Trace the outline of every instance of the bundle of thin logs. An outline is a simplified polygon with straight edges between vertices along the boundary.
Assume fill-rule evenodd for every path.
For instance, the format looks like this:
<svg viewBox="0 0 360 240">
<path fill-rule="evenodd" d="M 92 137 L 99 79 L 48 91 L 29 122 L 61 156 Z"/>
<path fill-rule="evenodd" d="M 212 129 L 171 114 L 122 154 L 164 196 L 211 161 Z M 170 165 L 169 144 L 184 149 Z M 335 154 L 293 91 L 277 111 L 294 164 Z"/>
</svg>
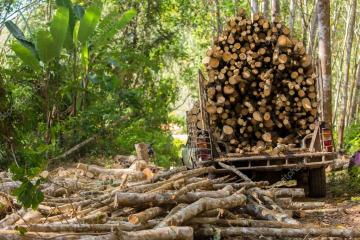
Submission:
<svg viewBox="0 0 360 240">
<path fill-rule="evenodd" d="M 303 216 L 307 209 L 320 208 L 325 204 L 321 202 L 299 202 L 293 200 L 304 196 L 304 189 L 273 186 L 269 186 L 267 182 L 253 182 L 235 168 L 232 174 L 208 179 L 209 173 L 216 173 L 215 167 L 205 167 L 191 170 L 181 167 L 166 171 L 159 171 L 150 178 L 139 178 L 142 168 L 118 169 L 106 169 L 98 166 L 81 164 L 76 168 L 64 169 L 50 173 L 51 182 L 44 187 L 45 199 L 36 210 L 32 210 L 20 208 L 13 197 L 5 192 L 10 190 L 10 181 L 6 173 L 0 174 L 3 184 L 1 190 L 2 213 L 8 211 L 0 222 L 0 239 L 63 239 L 80 239 L 105 240 L 109 239 L 144 240 L 164 240 L 223 239 L 257 239 L 261 236 L 284 238 L 304 238 L 320 236 L 343 237 L 360 237 L 360 230 L 332 228 L 320 228 L 302 224 L 298 218 Z M 232 170 L 231 166 L 225 165 L 226 169 Z"/>
<path fill-rule="evenodd" d="M 228 143 L 230 151 L 239 153 L 261 149 L 269 149 L 280 144 L 286 145 L 293 144 L 298 145 L 303 137 L 314 132 L 317 112 L 316 75 L 313 68 L 311 57 L 306 54 L 303 43 L 293 38 L 290 34 L 289 28 L 279 21 L 270 22 L 259 13 L 254 15 L 252 20 L 246 18 L 244 11 L 240 11 L 238 16 L 229 20 L 223 32 L 214 42 L 212 48 L 207 51 L 207 55 L 204 60 L 208 74 L 208 80 L 206 86 L 207 97 L 206 110 L 210 116 L 210 124 L 214 135 L 217 139 Z"/>
</svg>

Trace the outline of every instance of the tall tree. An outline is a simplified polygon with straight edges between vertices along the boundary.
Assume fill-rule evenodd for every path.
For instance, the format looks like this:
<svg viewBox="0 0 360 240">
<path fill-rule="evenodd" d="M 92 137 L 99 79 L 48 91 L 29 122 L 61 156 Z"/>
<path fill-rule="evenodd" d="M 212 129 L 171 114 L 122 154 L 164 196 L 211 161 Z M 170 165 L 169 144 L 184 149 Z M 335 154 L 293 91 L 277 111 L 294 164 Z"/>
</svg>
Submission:
<svg viewBox="0 0 360 240">
<path fill-rule="evenodd" d="M 313 53 L 313 49 L 315 41 L 316 32 L 318 25 L 318 15 L 317 17 L 318 11 L 318 1 L 316 1 L 313 11 L 312 17 L 311 18 L 310 29 L 310 33 L 308 42 L 307 47 L 307 54 L 311 54 Z"/>
<path fill-rule="evenodd" d="M 294 24 L 296 16 L 296 1 L 294 0 L 290 0 L 290 12 L 289 27 L 292 33 L 294 30 Z"/>
<path fill-rule="evenodd" d="M 344 85 L 342 86 L 343 90 L 342 105 L 340 117 L 339 121 L 338 136 L 338 146 L 340 150 L 343 147 L 344 133 L 347 106 L 348 98 L 349 73 L 352 46 L 353 40 L 356 10 L 356 6 L 357 0 L 352 0 L 352 2 L 350 6 L 349 5 L 348 17 L 349 21 L 348 22 L 349 26 L 348 27 L 349 31 L 347 32 L 349 33 L 346 38 L 346 49 L 344 67 L 343 71 L 343 75 Z"/>
<path fill-rule="evenodd" d="M 319 51 L 320 69 L 322 78 L 323 94 L 322 104 L 323 114 L 323 119 L 330 127 L 332 124 L 332 108 L 331 104 L 332 100 L 331 83 L 331 47 L 330 24 L 330 2 L 327 0 L 318 0 L 318 14 L 319 30 L 318 34 L 319 36 Z"/>
<path fill-rule="evenodd" d="M 219 36 L 222 31 L 221 17 L 220 13 L 220 9 L 219 0 L 214 0 L 215 4 L 216 15 L 217 31 L 217 36 Z"/>
<path fill-rule="evenodd" d="M 251 0 L 251 11 L 252 15 L 259 12 L 258 0 Z"/>
<path fill-rule="evenodd" d="M 280 4 L 279 0 L 272 0 L 271 5 L 271 9 L 272 21 L 273 21 L 278 17 L 280 16 Z"/>
<path fill-rule="evenodd" d="M 269 0 L 263 0 L 262 10 L 265 17 L 268 18 L 269 18 Z"/>
<path fill-rule="evenodd" d="M 354 93 L 354 97 L 351 105 L 350 114 L 350 121 L 354 121 L 356 118 L 356 112 L 357 108 L 360 104 L 360 60 L 359 58 L 357 65 L 356 75 L 355 82 L 355 86 L 353 91 Z"/>
</svg>

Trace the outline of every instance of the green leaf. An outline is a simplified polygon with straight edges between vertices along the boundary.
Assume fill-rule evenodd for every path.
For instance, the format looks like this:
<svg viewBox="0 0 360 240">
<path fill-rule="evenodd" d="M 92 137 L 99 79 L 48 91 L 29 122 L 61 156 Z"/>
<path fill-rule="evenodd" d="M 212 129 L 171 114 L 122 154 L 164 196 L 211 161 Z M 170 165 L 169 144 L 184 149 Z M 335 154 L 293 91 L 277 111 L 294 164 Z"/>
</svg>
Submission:
<svg viewBox="0 0 360 240">
<path fill-rule="evenodd" d="M 29 49 L 33 54 L 36 58 L 37 56 L 37 55 L 34 44 L 30 41 L 25 38 L 24 34 L 18 26 L 10 20 L 5 22 L 5 25 L 8 30 L 12 35 L 14 37 L 25 47 Z"/>
<path fill-rule="evenodd" d="M 17 197 L 18 202 L 19 202 L 25 207 L 23 208 L 28 208 L 30 207 L 35 210 L 44 199 L 44 194 L 40 191 L 39 187 L 41 182 L 37 182 L 35 186 L 29 179 L 25 178 L 20 186 L 12 191 L 12 194 Z"/>
<path fill-rule="evenodd" d="M 27 41 L 23 33 L 19 27 L 14 23 L 10 20 L 11 21 L 6 21 L 5 24 L 6 27 L 9 31 L 15 38 L 19 40 L 23 40 Z"/>
<path fill-rule="evenodd" d="M 85 72 L 87 72 L 88 68 L 89 61 L 88 46 L 87 42 L 86 41 L 82 48 L 81 55 L 82 66 L 83 66 Z"/>
<path fill-rule="evenodd" d="M 56 4 L 60 7 L 72 8 L 72 4 L 71 0 L 56 0 Z"/>
<path fill-rule="evenodd" d="M 67 36 L 69 20 L 69 9 L 64 7 L 59 7 L 56 11 L 56 12 L 50 25 L 50 31 L 52 35 L 56 52 L 56 56 L 59 56 L 66 37 Z"/>
<path fill-rule="evenodd" d="M 16 54 L 23 62 L 34 70 L 36 70 L 34 71 L 40 70 L 40 65 L 38 60 L 31 50 L 28 49 L 28 48 L 17 42 L 14 42 L 11 46 L 12 49 Z"/>
<path fill-rule="evenodd" d="M 64 43 L 64 47 L 69 50 L 73 48 L 74 44 L 73 43 L 73 34 L 75 22 L 75 16 L 74 14 L 72 2 L 69 0 L 56 0 L 57 5 L 60 7 L 64 7 L 69 9 L 69 18 L 68 29 Z"/>
<path fill-rule="evenodd" d="M 73 33 L 72 38 L 75 45 L 76 47 L 78 44 L 78 39 L 79 25 L 80 25 L 79 21 L 76 21 L 73 31 Z"/>
<path fill-rule="evenodd" d="M 57 49 L 55 49 L 55 45 L 54 41 L 50 32 L 45 30 L 41 30 L 37 32 L 36 39 L 36 48 L 38 52 L 40 58 L 45 64 L 47 63 L 55 57 L 57 53 Z"/>
<path fill-rule="evenodd" d="M 91 6 L 85 10 L 85 13 L 80 22 L 80 25 L 78 35 L 78 40 L 82 43 L 86 42 L 91 34 L 95 31 L 96 26 L 100 18 L 101 12 L 101 8 L 95 5 Z"/>
<path fill-rule="evenodd" d="M 98 27 L 99 31 L 97 35 L 96 35 L 94 39 L 94 43 L 95 47 L 98 47 L 105 46 L 112 41 L 115 35 L 130 22 L 137 13 L 135 9 L 131 9 L 127 11 L 119 18 L 119 15 L 117 11 L 115 11 L 107 15 L 101 22 Z"/>
</svg>

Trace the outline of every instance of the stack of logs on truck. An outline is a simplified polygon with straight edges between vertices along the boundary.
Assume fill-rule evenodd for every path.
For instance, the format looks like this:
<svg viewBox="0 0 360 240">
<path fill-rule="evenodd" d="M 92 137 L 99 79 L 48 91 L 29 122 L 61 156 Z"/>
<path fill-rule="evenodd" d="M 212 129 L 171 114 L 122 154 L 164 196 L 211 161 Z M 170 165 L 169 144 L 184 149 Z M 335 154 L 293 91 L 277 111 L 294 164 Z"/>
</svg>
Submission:
<svg viewBox="0 0 360 240">
<path fill-rule="evenodd" d="M 313 132 L 316 126 L 318 111 L 316 76 L 311 57 L 307 55 L 303 43 L 291 37 L 289 28 L 279 21 L 270 22 L 260 14 L 254 14 L 252 20 L 246 18 L 245 13 L 241 10 L 238 16 L 229 20 L 223 32 L 216 40 L 204 59 L 208 75 L 206 86 L 206 98 L 204 106 L 209 116 L 210 129 L 215 140 L 225 142 L 230 153 L 261 152 L 282 145 L 298 147 L 305 136 Z M 204 127 L 199 122 L 199 128 Z"/>
</svg>

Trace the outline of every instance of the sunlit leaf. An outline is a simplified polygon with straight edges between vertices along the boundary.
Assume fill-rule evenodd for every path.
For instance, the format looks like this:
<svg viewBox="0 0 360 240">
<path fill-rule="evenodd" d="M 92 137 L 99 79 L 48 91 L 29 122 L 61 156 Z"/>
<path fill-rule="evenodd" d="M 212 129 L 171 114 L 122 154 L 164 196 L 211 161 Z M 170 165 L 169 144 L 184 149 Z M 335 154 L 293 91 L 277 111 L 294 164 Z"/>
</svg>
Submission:
<svg viewBox="0 0 360 240">
<path fill-rule="evenodd" d="M 53 38 L 54 44 L 55 49 L 56 47 L 56 56 L 58 56 L 59 55 L 66 37 L 68 29 L 69 19 L 69 9 L 64 7 L 59 7 L 56 11 L 56 12 L 50 25 L 50 31 Z"/>
<path fill-rule="evenodd" d="M 45 30 L 41 30 L 37 32 L 36 37 L 36 48 L 38 52 L 40 59 L 45 63 L 47 63 L 55 57 L 57 53 L 57 49 L 55 47 L 54 41 L 50 32 Z"/>
<path fill-rule="evenodd" d="M 85 13 L 80 22 L 79 30 L 78 35 L 78 40 L 82 43 L 86 42 L 91 34 L 95 31 L 96 26 L 100 18 L 101 12 L 101 8 L 95 5 L 91 6 L 85 10 Z"/>
<path fill-rule="evenodd" d="M 82 48 L 81 55 L 81 57 L 82 65 L 85 71 L 89 70 L 88 69 L 89 59 L 88 49 L 88 45 L 89 44 L 85 43 Z"/>
<path fill-rule="evenodd" d="M 99 25 L 99 31 L 94 40 L 95 47 L 104 46 L 105 46 L 112 41 L 115 35 L 130 22 L 137 13 L 135 9 L 131 9 L 127 11 L 120 17 L 117 11 L 115 11 L 109 14 L 103 19 Z"/>
<path fill-rule="evenodd" d="M 36 71 L 40 69 L 40 67 L 38 59 L 34 55 L 32 51 L 25 47 L 21 44 L 17 42 L 14 42 L 11 46 L 12 49 L 16 54 L 23 62 L 34 70 Z"/>
<path fill-rule="evenodd" d="M 61 7 L 72 8 L 72 4 L 71 0 L 56 0 L 56 4 Z"/>
</svg>

